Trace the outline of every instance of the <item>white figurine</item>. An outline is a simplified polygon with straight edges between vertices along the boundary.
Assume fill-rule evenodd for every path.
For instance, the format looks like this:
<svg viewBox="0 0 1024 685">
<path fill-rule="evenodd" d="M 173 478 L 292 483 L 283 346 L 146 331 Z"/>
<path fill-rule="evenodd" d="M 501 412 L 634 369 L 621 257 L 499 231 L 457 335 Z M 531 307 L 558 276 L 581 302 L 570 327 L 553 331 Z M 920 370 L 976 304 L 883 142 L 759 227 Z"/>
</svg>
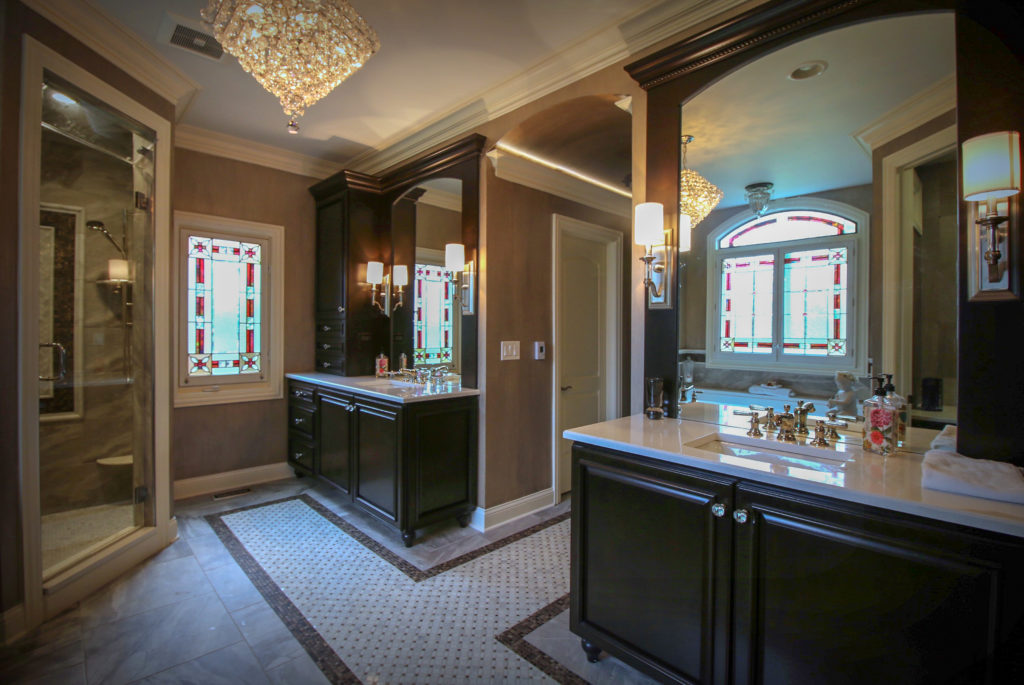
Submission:
<svg viewBox="0 0 1024 685">
<path fill-rule="evenodd" d="M 843 371 L 837 371 L 835 374 L 835 380 L 837 387 L 837 391 L 833 398 L 828 400 L 827 404 L 830 409 L 835 409 L 841 414 L 849 416 L 857 416 L 857 402 L 858 398 L 854 386 L 856 382 L 856 377 L 851 373 Z"/>
</svg>

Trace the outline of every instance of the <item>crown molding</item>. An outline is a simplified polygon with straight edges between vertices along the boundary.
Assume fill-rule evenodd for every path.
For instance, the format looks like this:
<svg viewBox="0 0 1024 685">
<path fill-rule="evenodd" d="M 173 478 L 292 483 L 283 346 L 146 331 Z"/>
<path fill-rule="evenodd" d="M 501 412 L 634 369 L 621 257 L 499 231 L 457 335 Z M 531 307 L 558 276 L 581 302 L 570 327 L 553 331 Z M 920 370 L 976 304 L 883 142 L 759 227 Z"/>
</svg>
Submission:
<svg viewBox="0 0 1024 685">
<path fill-rule="evenodd" d="M 620 195 L 562 172 L 550 168 L 524 158 L 495 149 L 486 154 L 492 163 L 496 176 L 500 179 L 525 186 L 609 213 L 629 218 L 632 210 L 632 202 L 631 198 Z"/>
<path fill-rule="evenodd" d="M 911 131 L 947 112 L 956 108 L 956 89 L 955 78 L 952 74 L 910 98 L 861 129 L 851 135 L 871 158 L 872 151 L 902 135 Z"/>
<path fill-rule="evenodd" d="M 201 86 L 157 52 L 132 31 L 89 0 L 70 2 L 66 0 L 20 0 L 23 4 L 73 36 L 89 48 L 174 105 L 176 121 L 180 121 L 197 94 L 201 90 Z"/>
<path fill-rule="evenodd" d="M 174 144 L 177 147 L 271 168 L 304 176 L 320 179 L 326 179 L 341 170 L 341 165 L 298 153 L 193 126 L 181 124 L 175 127 Z"/>
<path fill-rule="evenodd" d="M 432 188 L 428 188 L 417 201 L 418 204 L 423 204 L 457 212 L 462 212 L 462 195 Z"/>
<path fill-rule="evenodd" d="M 683 31 L 743 4 L 749 0 L 667 0 L 646 7 L 626 20 L 605 27 L 504 82 L 469 99 L 461 105 L 425 125 L 421 122 L 383 141 L 379 147 L 356 156 L 345 165 L 367 173 L 378 173 L 428 150 L 438 142 L 464 134 L 479 126 L 629 57 Z"/>
</svg>

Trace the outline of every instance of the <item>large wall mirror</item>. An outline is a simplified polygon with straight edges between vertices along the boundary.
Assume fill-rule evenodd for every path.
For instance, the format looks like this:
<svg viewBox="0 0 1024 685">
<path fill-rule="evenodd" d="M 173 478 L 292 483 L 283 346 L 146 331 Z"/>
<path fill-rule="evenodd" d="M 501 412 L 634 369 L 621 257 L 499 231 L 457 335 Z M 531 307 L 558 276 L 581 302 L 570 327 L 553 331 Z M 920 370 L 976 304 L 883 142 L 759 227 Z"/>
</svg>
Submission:
<svg viewBox="0 0 1024 685">
<path fill-rule="evenodd" d="M 477 310 L 475 305 L 479 208 L 479 156 L 484 140 L 481 136 L 470 136 L 385 177 L 385 192 L 390 204 L 390 272 L 392 281 L 390 311 L 390 361 L 392 369 L 398 369 L 403 358 L 410 369 L 427 368 L 433 371 L 442 366 L 460 377 L 464 387 L 477 387 Z M 445 248 L 450 245 L 461 245 L 460 269 L 452 268 L 452 253 Z"/>
<path fill-rule="evenodd" d="M 680 288 L 676 332 L 681 375 L 704 391 L 749 392 L 755 386 L 783 385 L 799 397 L 828 398 L 837 392 L 837 372 L 849 373 L 860 396 L 870 395 L 869 373 L 893 373 L 898 391 L 913 398 L 919 425 L 956 423 L 957 369 L 957 197 L 955 47 L 953 12 L 929 12 L 883 17 L 818 32 L 737 64 L 679 99 L 679 191 Z M 694 174 L 719 190 L 722 197 L 708 214 L 691 199 L 701 190 Z"/>
</svg>

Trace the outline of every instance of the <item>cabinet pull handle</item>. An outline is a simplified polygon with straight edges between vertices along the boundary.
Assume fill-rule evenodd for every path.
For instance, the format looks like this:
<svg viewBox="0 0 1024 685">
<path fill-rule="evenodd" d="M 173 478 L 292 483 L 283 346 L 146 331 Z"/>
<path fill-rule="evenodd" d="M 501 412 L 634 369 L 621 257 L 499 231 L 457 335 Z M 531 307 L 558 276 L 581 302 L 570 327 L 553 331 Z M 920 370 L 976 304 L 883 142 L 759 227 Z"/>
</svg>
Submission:
<svg viewBox="0 0 1024 685">
<path fill-rule="evenodd" d="M 560 386 L 560 390 L 563 392 L 570 390 L 574 386 L 570 385 L 565 385 L 567 386 Z"/>
<path fill-rule="evenodd" d="M 748 514 L 747 510 L 743 509 L 739 509 L 733 512 L 733 517 L 736 522 L 740 524 L 746 523 L 748 519 Z"/>
<path fill-rule="evenodd" d="M 711 507 L 711 511 L 714 517 L 720 518 L 724 516 L 726 511 L 725 505 L 721 503 L 716 503 Z"/>
</svg>

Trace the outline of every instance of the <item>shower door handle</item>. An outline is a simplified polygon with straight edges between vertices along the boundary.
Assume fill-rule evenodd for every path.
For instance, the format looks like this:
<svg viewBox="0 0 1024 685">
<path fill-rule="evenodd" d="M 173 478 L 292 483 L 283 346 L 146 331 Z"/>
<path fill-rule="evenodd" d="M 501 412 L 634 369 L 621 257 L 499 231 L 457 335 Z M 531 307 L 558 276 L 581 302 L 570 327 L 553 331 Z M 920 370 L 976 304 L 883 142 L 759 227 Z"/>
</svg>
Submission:
<svg viewBox="0 0 1024 685">
<path fill-rule="evenodd" d="M 55 348 L 58 352 L 58 371 L 56 376 L 39 376 L 39 381 L 59 381 L 64 379 L 66 372 L 66 359 L 67 355 L 65 347 L 61 344 L 56 342 L 51 342 L 47 343 L 40 343 L 39 347 L 50 347 Z"/>
</svg>

